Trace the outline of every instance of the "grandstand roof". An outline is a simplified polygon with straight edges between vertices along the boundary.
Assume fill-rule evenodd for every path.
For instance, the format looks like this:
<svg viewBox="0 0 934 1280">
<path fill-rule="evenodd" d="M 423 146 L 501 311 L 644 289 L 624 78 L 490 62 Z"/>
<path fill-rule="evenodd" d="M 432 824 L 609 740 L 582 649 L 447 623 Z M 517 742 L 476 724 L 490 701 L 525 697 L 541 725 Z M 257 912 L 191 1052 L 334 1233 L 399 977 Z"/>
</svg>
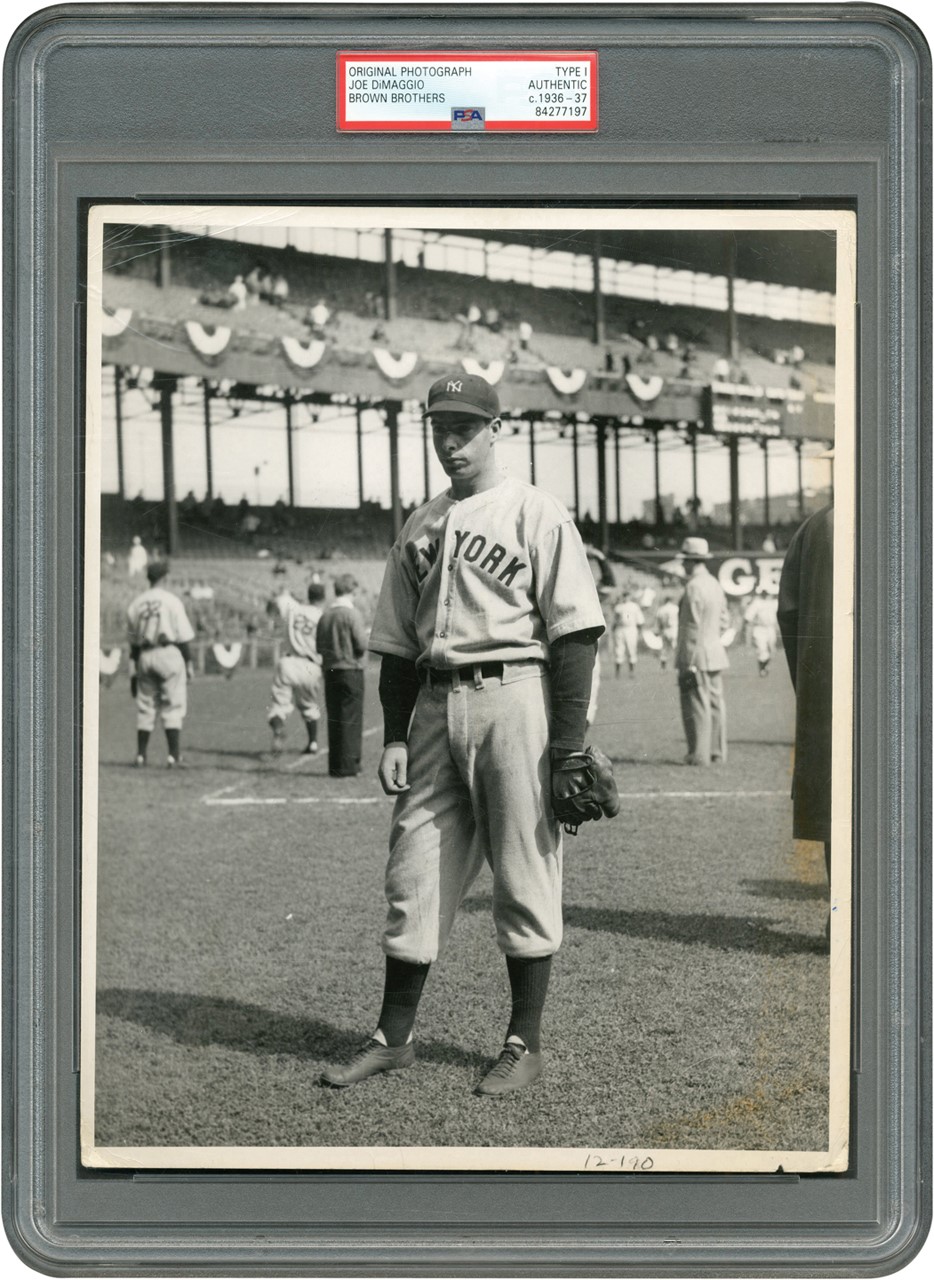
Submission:
<svg viewBox="0 0 934 1280">
<path fill-rule="evenodd" d="M 601 230 L 601 250 L 605 257 L 719 276 L 728 274 L 731 240 L 736 244 L 736 276 L 742 279 L 835 293 L 835 234 L 818 231 L 684 231 L 666 230 Z M 556 251 L 585 254 L 592 252 L 593 231 L 553 229 L 547 231 L 477 228 L 444 228 L 442 234 L 467 236 L 504 243 L 516 243 Z"/>
</svg>

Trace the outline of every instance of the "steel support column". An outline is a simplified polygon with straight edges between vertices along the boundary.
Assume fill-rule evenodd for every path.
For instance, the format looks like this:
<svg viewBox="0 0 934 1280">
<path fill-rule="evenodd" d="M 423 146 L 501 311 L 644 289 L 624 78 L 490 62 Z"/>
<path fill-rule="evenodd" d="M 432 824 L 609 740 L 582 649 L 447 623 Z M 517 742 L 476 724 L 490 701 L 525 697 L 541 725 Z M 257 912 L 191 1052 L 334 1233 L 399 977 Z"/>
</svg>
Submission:
<svg viewBox="0 0 934 1280">
<path fill-rule="evenodd" d="M 212 452 L 211 391 L 208 379 L 203 379 L 203 405 L 205 444 L 206 472 L 206 498 L 213 499 L 213 463 Z"/>
<path fill-rule="evenodd" d="M 403 524 L 400 491 L 399 462 L 399 429 L 398 418 L 401 402 L 388 401 L 383 405 L 389 434 L 390 487 L 393 540 L 399 536 Z"/>
<path fill-rule="evenodd" d="M 365 501 L 364 492 L 363 457 L 363 441 L 362 418 L 363 408 L 358 400 L 355 411 L 356 421 L 356 466 L 357 472 L 358 506 L 362 510 Z"/>
<path fill-rule="evenodd" d="M 396 279 L 393 255 L 392 229 L 386 228 L 384 232 L 384 292 L 385 314 L 387 321 L 396 318 L 397 310 Z"/>
<path fill-rule="evenodd" d="M 602 253 L 602 243 L 600 233 L 595 231 L 593 241 L 592 259 L 593 265 L 593 343 L 601 346 L 605 341 L 605 314 L 604 301 L 601 287 L 600 264 Z"/>
<path fill-rule="evenodd" d="M 177 386 L 177 379 L 171 375 L 155 374 L 152 385 L 159 394 L 160 421 L 161 433 L 164 501 L 164 529 L 167 555 L 174 555 L 179 547 L 178 515 L 175 490 L 173 422 L 173 394 Z"/>
<path fill-rule="evenodd" d="M 286 395 L 285 401 L 288 478 L 289 508 L 295 508 L 294 452 L 293 447 L 293 420 L 292 415 L 293 401 L 290 395 Z"/>
<path fill-rule="evenodd" d="M 114 365 L 114 374 L 115 425 L 116 433 L 117 464 L 118 478 L 118 492 L 121 499 L 126 497 L 122 406 L 123 380 L 122 366 Z"/>
<path fill-rule="evenodd" d="M 740 517 L 739 477 L 739 442 L 738 437 L 734 436 L 728 440 L 729 456 L 730 504 L 731 538 L 734 549 L 741 549 L 743 544 Z"/>
<path fill-rule="evenodd" d="M 606 439 L 606 425 L 604 421 L 597 421 L 596 426 L 597 460 L 598 478 L 598 507 L 599 541 L 600 550 L 605 554 L 609 553 L 609 543 L 607 513 Z"/>
</svg>

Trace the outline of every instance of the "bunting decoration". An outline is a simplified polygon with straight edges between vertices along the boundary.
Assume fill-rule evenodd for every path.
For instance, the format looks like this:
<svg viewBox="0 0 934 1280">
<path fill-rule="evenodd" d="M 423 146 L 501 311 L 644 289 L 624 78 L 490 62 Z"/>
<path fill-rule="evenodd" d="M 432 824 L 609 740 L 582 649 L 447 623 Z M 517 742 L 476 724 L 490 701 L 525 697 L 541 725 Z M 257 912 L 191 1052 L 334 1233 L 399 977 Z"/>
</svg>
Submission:
<svg viewBox="0 0 934 1280">
<path fill-rule="evenodd" d="M 213 656 L 227 679 L 231 678 L 242 656 L 242 642 L 236 642 L 226 645 L 220 642 L 215 642 L 212 647 Z"/>
<path fill-rule="evenodd" d="M 391 352 L 383 348 L 372 348 L 372 354 L 379 370 L 387 379 L 398 381 L 408 378 L 414 371 L 418 361 L 417 352 L 405 352 L 396 358 Z"/>
<path fill-rule="evenodd" d="M 319 363 L 326 351 L 326 342 L 313 339 L 306 345 L 293 336 L 284 336 L 281 340 L 284 351 L 290 362 L 296 367 L 304 370 L 311 369 Z"/>
<path fill-rule="evenodd" d="M 117 337 L 124 332 L 132 317 L 132 308 L 119 308 L 112 312 L 103 307 L 101 325 L 103 337 Z"/>
<path fill-rule="evenodd" d="M 189 340 L 196 353 L 205 358 L 213 358 L 218 356 L 226 349 L 231 337 L 231 330 L 225 326 L 217 326 L 212 331 L 195 321 L 186 321 L 184 327 Z"/>
<path fill-rule="evenodd" d="M 505 370 L 505 362 L 495 360 L 490 362 L 485 366 L 473 358 L 465 357 L 461 362 L 463 368 L 468 375 L 482 377 L 491 385 L 495 386 L 501 379 Z"/>
<path fill-rule="evenodd" d="M 664 385 L 664 379 L 658 374 L 645 379 L 634 373 L 630 372 L 625 375 L 627 385 L 637 399 L 646 403 L 655 400 L 660 394 Z"/>
<path fill-rule="evenodd" d="M 105 687 L 109 687 L 117 673 L 121 664 L 122 652 L 121 647 L 115 647 L 107 651 L 100 650 L 100 674 L 101 680 Z"/>
<path fill-rule="evenodd" d="M 556 366 L 548 366 L 546 372 L 549 380 L 554 389 L 561 395 L 574 395 L 581 391 L 587 381 L 587 371 L 580 368 L 573 369 L 568 373 Z"/>
</svg>

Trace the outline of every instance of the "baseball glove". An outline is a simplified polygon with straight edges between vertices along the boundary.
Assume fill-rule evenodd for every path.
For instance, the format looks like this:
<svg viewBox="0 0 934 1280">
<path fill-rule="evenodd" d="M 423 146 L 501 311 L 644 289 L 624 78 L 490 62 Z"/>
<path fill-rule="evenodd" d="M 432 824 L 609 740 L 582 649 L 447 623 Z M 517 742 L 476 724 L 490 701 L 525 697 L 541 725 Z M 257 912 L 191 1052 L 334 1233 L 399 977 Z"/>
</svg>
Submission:
<svg viewBox="0 0 934 1280">
<path fill-rule="evenodd" d="M 576 834 L 579 826 L 586 822 L 600 820 L 603 816 L 614 817 L 621 806 L 610 759 L 596 747 L 587 747 L 581 752 L 553 750 L 551 754 L 552 775 L 551 782 L 551 794 L 554 816 L 568 834 Z"/>
</svg>

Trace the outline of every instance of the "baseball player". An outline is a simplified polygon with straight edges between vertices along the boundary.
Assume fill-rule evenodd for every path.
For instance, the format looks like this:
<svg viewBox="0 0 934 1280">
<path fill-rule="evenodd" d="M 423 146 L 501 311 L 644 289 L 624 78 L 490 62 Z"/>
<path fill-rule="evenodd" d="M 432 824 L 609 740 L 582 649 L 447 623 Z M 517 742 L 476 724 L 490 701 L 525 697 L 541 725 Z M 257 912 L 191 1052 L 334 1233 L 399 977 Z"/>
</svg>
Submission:
<svg viewBox="0 0 934 1280">
<path fill-rule="evenodd" d="M 318 723 L 321 715 L 319 697 L 322 676 L 321 661 L 316 645 L 316 634 L 325 595 L 324 584 L 312 580 L 307 589 L 308 604 L 302 604 L 284 589 L 273 598 L 273 604 L 286 624 L 290 653 L 282 656 L 277 664 L 267 716 L 272 733 L 272 755 L 281 755 L 285 740 L 285 722 L 296 703 L 306 726 L 307 742 L 303 755 L 315 755 L 318 751 Z"/>
<path fill-rule="evenodd" d="M 764 587 L 759 586 L 753 599 L 744 612 L 744 621 L 751 629 L 751 638 L 758 664 L 760 677 L 768 676 L 770 663 L 776 649 L 778 625 L 777 615 L 778 603 L 777 597 L 770 596 Z"/>
<path fill-rule="evenodd" d="M 181 746 L 181 730 L 187 709 L 187 681 L 194 674 L 189 645 L 194 638 L 194 632 L 181 601 L 178 597 L 158 584 L 167 576 L 170 566 L 164 561 L 152 561 L 146 571 L 150 587 L 132 601 L 127 610 L 130 651 L 130 687 L 137 704 L 137 751 L 135 763 L 138 768 L 145 765 L 149 740 L 159 713 L 162 720 L 168 747 L 167 765 L 171 768 L 182 765 Z"/>
<path fill-rule="evenodd" d="M 613 629 L 615 676 L 619 677 L 624 661 L 627 662 L 630 675 L 634 675 L 634 669 L 637 661 L 639 630 L 644 624 L 645 620 L 642 610 L 629 591 L 624 591 L 621 600 L 613 607 Z"/>
<path fill-rule="evenodd" d="M 666 669 L 670 657 L 672 659 L 677 647 L 678 629 L 678 606 L 670 595 L 666 595 L 656 610 L 654 628 L 662 643 L 659 658 L 661 668 Z"/>
<path fill-rule="evenodd" d="M 379 689 L 386 727 L 378 775 L 385 794 L 396 796 L 385 885 L 389 912 L 382 940 L 386 960 L 383 1002 L 374 1034 L 345 1067 L 328 1067 L 321 1079 L 342 1088 L 382 1072 L 413 1065 L 413 1025 L 426 974 L 448 939 L 459 903 L 485 860 L 493 870 L 493 922 L 513 994 L 511 1015 L 499 1058 L 475 1089 L 482 1096 L 499 1096 L 532 1084 L 542 1073 L 540 1026 L 553 956 L 562 941 L 562 844 L 559 821 L 581 761 L 596 645 L 605 623 L 582 541 L 566 509 L 552 497 L 501 472 L 495 458 L 501 427 L 497 393 L 483 378 L 456 374 L 433 383 L 426 400 L 435 451 L 452 487 L 412 513 L 391 551 L 370 637 L 370 648 L 382 655 Z M 593 817 L 619 809 L 599 802 Z"/>
</svg>

